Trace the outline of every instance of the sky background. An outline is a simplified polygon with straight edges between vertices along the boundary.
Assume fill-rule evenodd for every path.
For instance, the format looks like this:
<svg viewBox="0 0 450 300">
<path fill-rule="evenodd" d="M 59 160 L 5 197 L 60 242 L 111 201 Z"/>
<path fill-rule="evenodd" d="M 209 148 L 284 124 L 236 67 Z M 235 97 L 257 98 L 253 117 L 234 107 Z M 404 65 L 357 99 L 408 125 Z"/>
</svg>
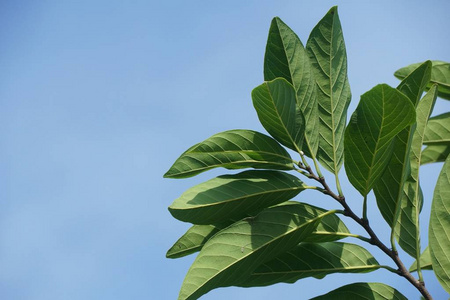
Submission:
<svg viewBox="0 0 450 300">
<path fill-rule="evenodd" d="M 31 299 L 176 299 L 183 278 L 195 256 L 173 260 L 165 259 L 165 252 L 189 226 L 172 218 L 166 207 L 187 188 L 227 171 L 214 170 L 186 180 L 162 179 L 163 175 L 179 155 L 190 146 L 220 131 L 239 128 L 263 131 L 251 103 L 250 92 L 263 81 L 263 59 L 270 20 L 278 15 L 297 33 L 305 45 L 311 30 L 333 5 L 338 4 L 348 55 L 348 72 L 353 98 L 348 115 L 353 112 L 361 95 L 379 83 L 398 84 L 392 73 L 401 67 L 428 59 L 450 61 L 449 1 L 195 1 L 2 1 L 0 7 L 0 299 Z M 213 290 L 201 299 L 306 299 L 355 281 L 384 282 L 396 287 L 410 299 L 418 299 L 419 295 L 405 280 L 385 270 L 363 275 L 331 275 L 322 280 L 306 279 L 291 285 L 285 284 L 253 289 L 231 288 Z M 422 184 L 426 201 L 422 226 L 426 229 L 427 216 L 435 182 L 441 165 L 423 167 Z M 329 208 L 338 207 L 328 199 L 306 191 L 297 199 Z M 344 193 L 359 214 L 362 198 L 342 177 Z M 426 284 L 437 300 L 447 298 L 431 272 L 425 271 Z M 384 221 L 371 221 L 381 239 L 388 242 L 389 230 Z M 434 114 L 449 110 L 449 102 L 439 99 Z M 369 198 L 370 217 L 379 218 L 372 193 Z M 370 248 L 371 253 L 382 263 L 392 264 L 376 249 Z M 347 220 L 347 225 L 358 233 L 363 233 Z M 404 254 L 407 267 L 413 262 Z"/>
</svg>

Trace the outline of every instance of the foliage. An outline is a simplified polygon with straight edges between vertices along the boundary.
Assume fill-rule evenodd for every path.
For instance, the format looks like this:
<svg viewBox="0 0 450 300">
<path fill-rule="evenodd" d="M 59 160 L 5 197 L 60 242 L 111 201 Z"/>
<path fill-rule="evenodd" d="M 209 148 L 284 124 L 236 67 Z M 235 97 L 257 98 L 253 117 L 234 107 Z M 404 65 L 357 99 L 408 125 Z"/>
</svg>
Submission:
<svg viewBox="0 0 450 300">
<path fill-rule="evenodd" d="M 176 219 L 194 224 L 167 252 L 167 258 L 178 258 L 200 251 L 187 274 L 180 291 L 179 299 L 196 299 L 215 288 L 231 286 L 249 287 L 270 285 L 281 282 L 292 283 L 307 277 L 321 278 L 333 273 L 362 273 L 385 269 L 405 278 L 425 299 L 432 299 L 423 281 L 422 270 L 433 270 L 444 289 L 450 293 L 450 155 L 450 112 L 430 118 L 437 96 L 449 100 L 450 64 L 442 61 L 428 61 L 408 66 L 394 73 L 402 82 L 395 88 L 381 83 L 362 95 L 359 104 L 347 124 L 347 111 L 351 97 L 347 71 L 347 60 L 344 40 L 337 10 L 334 6 L 312 31 L 305 48 L 295 33 L 280 18 L 273 18 L 269 32 L 264 63 L 264 82 L 253 90 L 251 95 L 259 120 L 270 136 L 250 130 L 231 130 L 216 134 L 190 148 L 179 157 L 164 176 L 170 178 L 187 178 L 219 166 L 231 170 L 249 168 L 255 169 L 219 176 L 190 188 L 171 204 L 168 210 Z M 421 253 L 419 216 L 424 202 L 419 181 L 420 165 L 445 161 L 437 183 L 431 206 L 428 247 Z M 360 283 L 344 286 L 314 299 L 348 299 L 349 295 L 373 299 L 406 299 L 399 291 L 383 283 Z M 388 246 L 380 240 L 370 226 L 367 217 L 367 195 L 373 190 L 381 214 L 392 230 Z M 343 164 L 350 183 L 362 194 L 363 216 L 357 216 L 347 203 L 339 182 L 339 172 Z M 292 200 L 306 188 L 335 199 L 340 209 L 329 210 Z M 392 259 L 394 267 L 381 265 L 364 246 L 340 241 L 345 238 L 360 239 L 360 244 L 376 246 Z M 351 234 L 343 222 L 344 218 L 353 219 L 365 230 L 368 236 Z M 398 254 L 397 244 L 417 261 L 407 271 Z M 321 167 L 332 172 L 338 191 L 332 191 L 321 171 Z M 294 160 L 284 146 L 295 152 L 300 159 Z M 291 174 L 297 173 L 303 180 Z"/>
</svg>

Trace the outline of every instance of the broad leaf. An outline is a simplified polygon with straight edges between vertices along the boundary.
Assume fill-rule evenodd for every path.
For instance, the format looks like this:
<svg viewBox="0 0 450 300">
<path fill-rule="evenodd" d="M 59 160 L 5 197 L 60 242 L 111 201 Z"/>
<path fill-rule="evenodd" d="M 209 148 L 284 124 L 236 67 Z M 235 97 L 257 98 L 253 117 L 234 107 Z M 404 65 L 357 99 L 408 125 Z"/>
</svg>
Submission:
<svg viewBox="0 0 450 300">
<path fill-rule="evenodd" d="M 260 122 L 264 127 L 278 142 L 295 151 L 300 152 L 303 144 L 305 128 L 305 120 L 296 101 L 296 94 L 294 88 L 289 82 L 282 78 L 278 78 L 272 81 L 263 83 L 252 91 L 253 104 L 257 112 Z"/>
<path fill-rule="evenodd" d="M 406 300 L 408 299 L 397 290 L 387 285 L 380 283 L 366 283 L 360 282 L 343 286 L 328 293 L 311 299 L 312 300 L 337 300 L 360 299 L 383 300 Z"/>
<path fill-rule="evenodd" d="M 283 147 L 271 138 L 259 132 L 248 130 L 231 130 L 216 134 L 202 142 L 197 144 L 190 148 L 179 157 L 164 176 L 168 178 L 183 178 L 193 176 L 210 169 L 218 167 L 223 167 L 229 169 L 254 168 L 259 169 L 269 169 L 288 170 L 293 169 L 293 162 L 289 155 Z"/>
<path fill-rule="evenodd" d="M 248 278 L 238 285 L 243 287 L 264 286 L 282 282 L 287 283 L 293 283 L 300 279 L 308 277 L 314 277 L 320 279 L 330 274 L 337 273 L 364 273 L 373 271 L 381 268 L 375 258 L 365 249 L 358 245 L 347 243 L 329 242 L 327 243 L 302 243 L 290 250 L 278 256 L 274 259 L 258 267 Z"/>
<path fill-rule="evenodd" d="M 422 156 L 421 163 L 422 165 L 430 163 L 439 162 L 444 162 L 449 155 L 450 153 L 450 145 L 442 145 L 436 144 L 438 145 L 430 145 L 425 148 L 422 152 Z"/>
<path fill-rule="evenodd" d="M 419 171 L 424 135 L 428 120 L 433 110 L 437 95 L 437 87 L 435 84 L 417 105 L 416 114 L 416 128 L 414 132 L 411 144 L 409 175 L 405 183 L 400 203 L 401 210 L 397 220 L 396 225 L 393 229 L 395 232 L 395 236 L 398 240 L 399 244 L 408 254 L 417 259 L 420 257 L 420 242 L 419 215 L 422 204 L 422 193 L 419 181 Z"/>
<path fill-rule="evenodd" d="M 235 222 L 231 221 L 215 225 L 193 225 L 167 252 L 166 257 L 171 258 L 177 258 L 186 256 L 199 251 L 207 241 L 216 233 Z M 337 215 L 333 214 L 323 217 L 317 227 L 308 237 L 303 240 L 306 242 L 330 242 L 353 236 L 345 225 Z M 279 205 L 290 205 L 293 203 L 289 201 Z"/>
<path fill-rule="evenodd" d="M 343 162 L 344 152 L 344 134 L 346 121 L 347 111 L 351 98 L 351 94 L 347 74 L 347 59 L 345 45 L 341 26 L 337 10 L 337 7 L 333 7 L 316 26 L 312 31 L 309 37 L 306 47 L 312 65 L 314 70 L 314 75 L 317 85 L 317 93 L 320 123 L 319 128 L 319 147 L 317 155 L 319 161 L 325 168 L 334 173 L 337 174 Z"/>
<path fill-rule="evenodd" d="M 279 77 L 284 78 L 292 84 L 296 92 L 297 103 L 304 116 L 306 125 L 305 130 L 305 145 L 302 150 L 310 157 L 315 157 L 318 146 L 318 128 L 319 122 L 318 113 L 318 109 L 314 77 L 310 61 L 301 41 L 295 33 L 279 18 L 273 18 L 268 37 L 264 61 L 264 80 L 269 81 L 273 80 Z"/>
<path fill-rule="evenodd" d="M 345 133 L 345 168 L 349 180 L 356 189 L 364 196 L 368 194 L 376 181 L 380 178 L 390 159 L 392 152 L 392 139 L 407 126 L 413 124 L 415 120 L 415 116 L 414 107 L 406 96 L 397 90 L 385 84 L 382 84 L 375 87 L 361 96 L 361 101 L 352 116 Z"/>
<path fill-rule="evenodd" d="M 441 61 L 432 61 L 433 66 L 432 71 L 430 84 L 427 87 L 428 90 L 434 83 L 438 84 L 438 96 L 444 99 L 450 100 L 450 63 L 445 62 Z M 393 74 L 398 78 L 403 79 L 421 63 L 416 63 L 400 69 Z"/>
<path fill-rule="evenodd" d="M 445 145 L 450 146 L 450 112 L 435 116 L 429 119 L 425 133 L 424 140 L 424 144 L 430 145 L 433 144 L 441 144 Z"/>
<path fill-rule="evenodd" d="M 425 270 L 423 269 L 432 270 L 431 256 L 429 251 L 429 247 L 427 247 L 421 255 L 419 259 L 421 269 L 423 270 Z M 417 261 L 414 261 L 414 262 L 409 269 L 409 272 L 415 272 L 417 269 Z"/>
<path fill-rule="evenodd" d="M 383 217 L 392 228 L 393 221 L 397 211 L 400 212 L 400 202 L 403 191 L 404 182 L 409 174 L 409 155 L 412 138 L 415 128 L 414 126 L 408 126 L 398 134 L 394 140 L 393 153 L 386 170 L 378 181 L 375 183 L 374 190 L 378 207 Z M 421 65 L 406 77 L 399 85 L 397 89 L 407 96 L 415 107 L 416 106 L 431 76 L 431 62 L 427 61 Z"/>
<path fill-rule="evenodd" d="M 273 171 L 249 170 L 237 174 L 220 176 L 195 186 L 186 191 L 169 206 L 169 210 L 173 217 L 179 220 L 196 224 L 213 224 L 222 222 L 232 219 L 239 219 L 244 217 L 249 213 L 255 211 L 284 202 L 294 197 L 305 189 L 303 182 L 295 176 L 279 171 Z"/>
<path fill-rule="evenodd" d="M 234 285 L 246 278 L 260 265 L 291 249 L 299 243 L 313 231 L 322 217 L 331 213 L 306 204 L 296 203 L 296 204 L 276 206 L 264 210 L 254 218 L 240 221 L 235 223 L 216 234 L 205 244 L 186 275 L 178 299 L 195 299 L 215 288 Z"/>
<path fill-rule="evenodd" d="M 450 155 L 446 160 L 438 179 L 434 192 L 429 225 L 429 245 L 432 263 L 432 267 L 440 283 L 447 292 L 450 293 L 450 219 L 449 215 L 450 211 Z"/>
</svg>

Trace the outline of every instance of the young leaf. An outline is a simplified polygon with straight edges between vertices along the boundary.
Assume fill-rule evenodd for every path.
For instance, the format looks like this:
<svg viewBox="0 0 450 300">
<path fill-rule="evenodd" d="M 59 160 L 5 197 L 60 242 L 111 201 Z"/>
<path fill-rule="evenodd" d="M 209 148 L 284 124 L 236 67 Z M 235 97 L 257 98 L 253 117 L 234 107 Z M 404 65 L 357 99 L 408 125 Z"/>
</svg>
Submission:
<svg viewBox="0 0 450 300">
<path fill-rule="evenodd" d="M 263 286 L 271 285 L 282 282 L 287 283 L 293 283 L 300 279 L 308 277 L 314 277 L 320 279 L 330 274 L 337 273 L 367 273 L 379 269 L 380 266 L 374 257 L 364 248 L 358 245 L 347 243 L 329 242 L 327 243 L 301 243 L 294 248 L 261 265 L 246 279 L 237 285 L 242 287 Z"/>
<path fill-rule="evenodd" d="M 179 296 L 179 300 L 190 299 L 195 299 L 215 288 L 234 285 L 246 278 L 261 264 L 266 262 L 297 245 L 314 230 L 321 218 L 331 213 L 306 204 L 296 203 L 296 204 L 276 206 L 264 210 L 254 218 L 250 220 L 243 220 L 235 223 L 216 234 L 205 244 L 186 275 Z"/>
<path fill-rule="evenodd" d="M 419 215 L 422 203 L 422 193 L 419 182 L 419 171 L 424 135 L 428 120 L 433 110 L 437 95 L 437 87 L 435 84 L 417 105 L 416 114 L 416 118 L 417 124 L 413 136 L 411 144 L 410 156 L 409 175 L 405 183 L 400 203 L 401 211 L 396 220 L 394 219 L 396 225 L 392 228 L 395 232 L 395 235 L 398 240 L 399 244 L 408 254 L 417 259 L 420 257 L 420 242 L 419 219 Z"/>
<path fill-rule="evenodd" d="M 179 157 L 164 176 L 167 178 L 184 178 L 193 176 L 210 169 L 218 167 L 223 167 L 229 169 L 251 168 L 264 169 L 290 170 L 294 168 L 292 159 L 284 148 L 271 138 L 259 132 L 248 130 L 231 130 L 216 134 L 202 142 L 197 144 L 190 148 Z"/>
<path fill-rule="evenodd" d="M 279 18 L 273 18 L 269 32 L 264 61 L 264 80 L 269 81 L 273 80 L 279 77 L 284 78 L 293 85 L 296 93 L 296 100 L 299 107 L 304 116 L 305 122 L 305 145 L 303 149 L 304 153 L 310 157 L 315 157 L 318 145 L 318 125 L 319 125 L 317 100 L 315 86 L 315 82 L 310 61 L 301 41 L 295 33 Z"/>
<path fill-rule="evenodd" d="M 396 211 L 400 211 L 400 201 L 403 190 L 404 183 L 408 175 L 409 169 L 409 156 L 410 146 L 415 127 L 409 125 L 394 138 L 393 154 L 385 171 L 379 180 L 375 182 L 374 191 L 378 207 L 383 217 L 392 228 L 393 222 Z M 413 105 L 416 106 L 423 92 L 431 77 L 431 62 L 427 61 L 419 66 L 402 81 L 397 88 L 400 91 L 408 97 Z"/>
<path fill-rule="evenodd" d="M 429 119 L 425 133 L 424 140 L 424 144 L 430 145 L 433 144 L 450 145 L 450 112 L 435 116 Z"/>
<path fill-rule="evenodd" d="M 314 75 L 317 84 L 316 88 L 319 108 L 319 145 L 317 157 L 323 166 L 330 171 L 337 174 L 343 162 L 344 150 L 344 135 L 347 111 L 351 98 L 351 94 L 347 74 L 347 59 L 346 52 L 342 30 L 337 10 L 334 6 L 314 28 L 309 37 L 306 47 L 314 71 Z"/>
<path fill-rule="evenodd" d="M 440 283 L 447 292 L 450 293 L 450 259 L 449 255 L 450 251 L 450 220 L 449 216 L 450 208 L 450 155 L 446 160 L 438 179 L 434 192 L 431 210 L 429 228 L 429 245 L 432 264 L 432 267 Z"/>
<path fill-rule="evenodd" d="M 375 87 L 361 96 L 361 100 L 357 108 L 353 114 L 345 132 L 345 169 L 349 180 L 356 189 L 364 196 L 368 194 L 372 188 L 375 182 L 379 179 L 388 163 L 392 152 L 392 140 L 401 130 L 415 122 L 415 114 L 414 107 L 406 96 L 397 90 L 385 84 L 382 84 Z"/>
<path fill-rule="evenodd" d="M 434 83 L 438 84 L 438 96 L 444 99 L 450 100 L 450 63 L 445 62 L 441 61 L 432 61 L 433 66 L 432 69 L 431 79 L 430 83 L 427 87 L 428 90 Z M 409 73 L 417 67 L 421 63 L 416 63 L 400 69 L 395 72 L 394 74 L 397 78 L 402 79 L 406 77 Z"/>
<path fill-rule="evenodd" d="M 252 91 L 253 104 L 257 112 L 260 122 L 269 133 L 273 137 L 280 143 L 293 150 L 299 152 L 301 151 L 304 138 L 305 122 L 303 115 L 296 101 L 296 96 L 294 88 L 289 82 L 282 78 L 278 78 L 272 81 L 263 83 Z"/>
<path fill-rule="evenodd" d="M 438 145 L 430 145 L 425 148 L 422 152 L 421 164 L 423 165 L 425 164 L 437 162 L 444 162 L 449 155 L 450 153 L 450 145 L 442 145 L 436 144 Z"/>
<path fill-rule="evenodd" d="M 224 175 L 217 177 L 193 187 L 189 189 L 185 192 L 169 206 L 169 210 L 173 217 L 179 220 L 196 224 L 213 224 L 222 222 L 232 219 L 239 219 L 244 217 L 249 213 L 255 211 L 284 202 L 294 197 L 305 189 L 303 182 L 295 176 L 279 171 L 272 171 L 250 170 L 232 175 Z"/>
<path fill-rule="evenodd" d="M 337 300 L 360 299 L 383 300 L 406 300 L 408 299 L 397 290 L 387 285 L 380 283 L 366 283 L 360 282 L 343 286 L 328 293 L 311 299 L 312 300 Z"/>
<path fill-rule="evenodd" d="M 422 270 L 426 269 L 428 270 L 432 270 L 431 256 L 429 251 L 429 247 L 427 247 L 421 255 L 419 259 L 420 263 L 420 266 Z M 414 261 L 414 262 L 409 269 L 409 272 L 415 272 L 417 269 L 417 261 Z"/>
</svg>

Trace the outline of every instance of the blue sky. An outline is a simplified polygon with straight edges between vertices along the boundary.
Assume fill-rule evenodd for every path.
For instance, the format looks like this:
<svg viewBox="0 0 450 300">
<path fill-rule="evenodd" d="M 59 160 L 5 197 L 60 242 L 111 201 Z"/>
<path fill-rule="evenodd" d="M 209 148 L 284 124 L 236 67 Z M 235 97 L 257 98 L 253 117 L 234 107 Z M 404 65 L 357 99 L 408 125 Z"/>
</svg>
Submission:
<svg viewBox="0 0 450 300">
<path fill-rule="evenodd" d="M 184 276 L 194 256 L 171 261 L 165 258 L 165 252 L 189 226 L 170 217 L 166 207 L 187 188 L 226 171 L 217 169 L 186 180 L 163 179 L 162 175 L 185 149 L 217 132 L 237 128 L 263 130 L 252 107 L 250 91 L 263 81 L 262 71 L 265 44 L 271 19 L 278 15 L 306 42 L 309 33 L 331 6 L 338 4 L 347 48 L 349 77 L 353 98 L 349 113 L 353 112 L 361 94 L 379 83 L 398 84 L 392 73 L 401 67 L 428 59 L 449 60 L 450 2 L 446 1 L 267 1 L 5 1 L 0 2 L 0 299 L 175 299 Z M 380 281 L 393 285 L 410 298 L 419 298 L 403 279 L 382 271 L 360 276 L 334 275 L 321 280 L 307 279 L 293 285 L 281 284 L 267 288 L 249 289 L 230 288 L 214 290 L 202 299 L 299 299 L 308 298 L 354 281 Z M 428 166 L 423 168 L 422 181 L 425 199 L 430 200 L 438 170 Z M 438 300 L 446 295 L 430 272 L 426 272 L 427 286 Z M 344 180 L 344 192 L 359 212 L 362 201 L 356 191 Z M 336 206 L 328 200 L 313 198 L 305 192 L 300 199 L 329 208 Z M 383 221 L 373 223 L 381 238 L 386 242 L 390 233 Z M 449 110 L 449 103 L 439 99 L 434 114 Z M 369 199 L 371 216 L 378 218 L 372 194 Z M 380 262 L 389 263 L 378 250 L 370 248 Z M 429 212 L 429 201 L 425 204 L 424 215 Z M 408 267 L 412 259 L 406 258 Z"/>
</svg>

